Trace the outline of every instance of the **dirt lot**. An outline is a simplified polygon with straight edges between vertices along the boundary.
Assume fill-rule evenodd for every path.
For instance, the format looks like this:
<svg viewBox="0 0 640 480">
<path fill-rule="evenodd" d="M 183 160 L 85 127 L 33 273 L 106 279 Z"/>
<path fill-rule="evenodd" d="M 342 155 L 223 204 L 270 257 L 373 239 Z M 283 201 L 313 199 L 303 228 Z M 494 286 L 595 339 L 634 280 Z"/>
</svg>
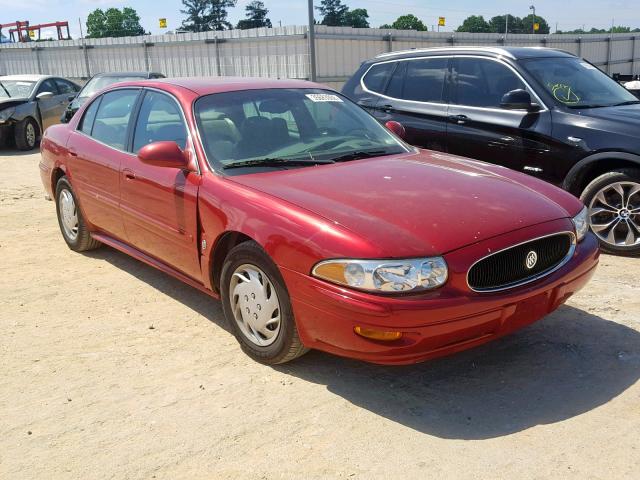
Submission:
<svg viewBox="0 0 640 480">
<path fill-rule="evenodd" d="M 273 368 L 256 364 L 243 355 L 225 325 L 219 304 L 203 294 L 108 247 L 82 256 L 67 249 L 59 233 L 53 203 L 44 201 L 38 173 L 39 154 L 23 155 L 0 151 L 0 250 L 2 270 L 0 277 L 0 479 L 99 478 L 189 479 L 372 478 L 639 479 L 640 467 L 640 260 L 605 256 L 593 282 L 556 313 L 513 336 L 460 355 L 410 367 L 380 367 L 312 352 L 295 363 Z"/>
</svg>

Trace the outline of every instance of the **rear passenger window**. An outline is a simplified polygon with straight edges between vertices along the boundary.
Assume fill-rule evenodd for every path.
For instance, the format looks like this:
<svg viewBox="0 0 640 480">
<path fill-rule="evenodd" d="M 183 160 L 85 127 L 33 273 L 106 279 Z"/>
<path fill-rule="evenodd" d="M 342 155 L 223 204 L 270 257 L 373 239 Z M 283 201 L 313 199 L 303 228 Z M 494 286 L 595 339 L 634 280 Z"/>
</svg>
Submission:
<svg viewBox="0 0 640 480">
<path fill-rule="evenodd" d="M 454 77 L 456 81 L 451 101 L 455 104 L 488 108 L 500 108 L 501 99 L 505 93 L 517 89 L 526 89 L 525 85 L 513 71 L 503 64 L 492 60 L 473 58 L 458 58 L 454 63 Z"/>
<path fill-rule="evenodd" d="M 448 64 L 447 58 L 430 58 L 424 59 L 407 61 L 407 68 L 402 96 L 401 98 L 406 100 L 426 102 L 442 102 L 443 98 L 443 93 Z"/>
<path fill-rule="evenodd" d="M 388 79 L 396 64 L 396 62 L 391 62 L 374 65 L 370 68 L 363 79 L 364 84 L 368 90 L 379 93 L 383 93 Z"/>
<path fill-rule="evenodd" d="M 135 127 L 133 152 L 136 153 L 144 146 L 148 144 L 160 141 L 173 141 L 182 149 L 186 148 L 187 136 L 187 132 L 180 109 L 176 101 L 167 95 L 152 91 L 147 91 L 143 100 Z"/>
<path fill-rule="evenodd" d="M 101 98 L 98 98 L 87 108 L 82 119 L 80 123 L 79 130 L 86 134 L 90 136 L 91 134 L 94 122 L 101 100 Z"/>
<path fill-rule="evenodd" d="M 56 85 L 60 94 L 72 94 L 77 92 L 77 89 L 74 84 L 65 80 L 56 78 L 55 81 Z"/>
<path fill-rule="evenodd" d="M 96 115 L 91 136 L 97 140 L 116 149 L 125 150 L 129 120 L 138 95 L 138 90 L 117 90 L 104 94 Z"/>
</svg>

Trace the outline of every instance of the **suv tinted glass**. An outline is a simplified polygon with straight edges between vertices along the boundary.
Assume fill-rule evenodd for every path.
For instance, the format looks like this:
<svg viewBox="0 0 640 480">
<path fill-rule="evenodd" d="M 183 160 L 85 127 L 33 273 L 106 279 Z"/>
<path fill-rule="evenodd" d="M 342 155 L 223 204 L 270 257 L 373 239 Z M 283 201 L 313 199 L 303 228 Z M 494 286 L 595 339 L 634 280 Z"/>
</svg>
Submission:
<svg viewBox="0 0 640 480">
<path fill-rule="evenodd" d="M 475 58 L 457 58 L 453 64 L 454 88 L 451 103 L 462 105 L 490 108 L 500 108 L 501 99 L 505 93 L 517 89 L 526 89 L 525 85 L 513 71 L 501 63 L 492 60 Z"/>
<path fill-rule="evenodd" d="M 448 64 L 448 59 L 444 58 L 427 58 L 429 59 L 412 60 L 407 62 L 404 85 L 401 98 L 407 100 L 427 102 L 441 102 L 443 98 L 443 93 Z"/>
<path fill-rule="evenodd" d="M 383 93 L 388 79 L 396 64 L 394 61 L 389 63 L 384 63 L 375 65 L 371 67 L 363 78 L 363 82 L 367 89 L 373 92 Z"/>
<path fill-rule="evenodd" d="M 170 97 L 164 94 L 152 91 L 147 91 L 141 106 L 135 129 L 133 150 L 135 154 L 144 146 L 151 143 L 161 141 L 172 141 L 177 143 L 181 149 L 185 149 L 187 138 L 187 132 L 180 109 L 176 102 Z"/>
<path fill-rule="evenodd" d="M 128 124 L 138 94 L 138 90 L 118 90 L 104 94 L 98 109 L 92 131 L 92 137 L 105 144 L 121 150 L 125 150 Z"/>
</svg>

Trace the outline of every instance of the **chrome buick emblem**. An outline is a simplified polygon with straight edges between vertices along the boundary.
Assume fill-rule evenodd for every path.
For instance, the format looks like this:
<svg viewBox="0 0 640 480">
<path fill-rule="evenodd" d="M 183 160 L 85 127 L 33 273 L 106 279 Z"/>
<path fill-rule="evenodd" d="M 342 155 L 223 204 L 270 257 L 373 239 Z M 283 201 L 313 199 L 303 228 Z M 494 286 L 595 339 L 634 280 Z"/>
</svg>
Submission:
<svg viewBox="0 0 640 480">
<path fill-rule="evenodd" d="M 538 258 L 538 254 L 534 251 L 530 251 L 527 255 L 525 260 L 525 264 L 527 268 L 527 269 L 531 269 L 536 265 Z"/>
</svg>

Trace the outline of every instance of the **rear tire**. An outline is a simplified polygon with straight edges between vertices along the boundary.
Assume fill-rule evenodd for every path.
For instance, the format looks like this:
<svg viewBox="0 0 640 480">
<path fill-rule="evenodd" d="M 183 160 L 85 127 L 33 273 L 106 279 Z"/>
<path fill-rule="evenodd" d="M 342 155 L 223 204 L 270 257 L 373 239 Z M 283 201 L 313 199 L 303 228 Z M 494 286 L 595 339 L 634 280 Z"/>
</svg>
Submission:
<svg viewBox="0 0 640 480">
<path fill-rule="evenodd" d="M 288 294 L 284 281 L 276 265 L 257 243 L 251 241 L 239 244 L 229 252 L 224 262 L 221 275 L 221 298 L 226 318 L 243 351 L 254 360 L 267 364 L 279 364 L 291 361 L 307 352 L 299 337 Z"/>
<path fill-rule="evenodd" d="M 80 252 L 91 250 L 99 247 L 101 243 L 92 238 L 87 227 L 79 207 L 72 186 L 64 175 L 57 181 L 55 198 L 58 221 L 62 235 L 69 248 L 75 251 Z"/>
<path fill-rule="evenodd" d="M 605 173 L 589 183 L 582 193 L 580 198 L 589 210 L 589 222 L 592 231 L 599 239 L 602 250 L 609 253 L 636 256 L 640 255 L 640 169 L 628 168 Z"/>
<path fill-rule="evenodd" d="M 32 150 L 36 147 L 39 134 L 39 128 L 36 122 L 31 118 L 27 118 L 15 124 L 14 130 L 15 144 L 18 149 L 24 151 Z"/>
</svg>

